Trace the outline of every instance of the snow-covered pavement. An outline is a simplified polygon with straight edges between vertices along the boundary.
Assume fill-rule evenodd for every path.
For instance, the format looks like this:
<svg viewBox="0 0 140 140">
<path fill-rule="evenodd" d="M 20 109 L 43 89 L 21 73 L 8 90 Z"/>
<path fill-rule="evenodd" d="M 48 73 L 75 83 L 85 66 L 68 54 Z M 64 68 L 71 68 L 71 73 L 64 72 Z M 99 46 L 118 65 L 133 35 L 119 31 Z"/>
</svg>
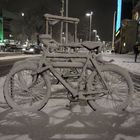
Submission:
<svg viewBox="0 0 140 140">
<path fill-rule="evenodd" d="M 132 104 L 121 114 L 110 112 L 110 113 L 94 111 L 88 106 L 81 106 L 77 104 L 70 111 L 64 106 L 68 103 L 68 99 L 50 99 L 47 105 L 41 111 L 37 112 L 17 112 L 12 110 L 8 110 L 0 108 L 0 140 L 140 140 L 140 95 L 135 93 L 135 97 Z M 106 60 L 112 59 L 116 60 L 113 63 L 117 64 L 123 67 L 128 69 L 132 72 L 139 73 L 140 67 L 140 63 L 133 63 L 134 59 L 133 56 L 129 57 L 120 55 L 115 55 L 109 54 L 111 55 L 105 55 L 102 57 Z M 0 101 L 4 101 L 2 93 L 3 84 L 6 77 L 2 77 L 0 80 Z M 139 58 L 137 62 L 140 62 Z"/>
<path fill-rule="evenodd" d="M 39 56 L 41 55 L 29 55 L 19 54 L 21 55 L 16 55 L 10 56 L 0 57 L 0 60 L 6 60 L 13 59 L 22 58 L 26 58 Z"/>
<path fill-rule="evenodd" d="M 133 72 L 139 74 L 140 74 L 140 56 L 138 56 L 137 63 L 134 62 L 134 55 L 122 54 L 103 54 L 103 58 L 104 60 L 108 60 L 112 59 L 115 61 L 111 63 L 113 63 L 118 65 L 122 67 L 127 69 L 128 71 Z"/>
</svg>

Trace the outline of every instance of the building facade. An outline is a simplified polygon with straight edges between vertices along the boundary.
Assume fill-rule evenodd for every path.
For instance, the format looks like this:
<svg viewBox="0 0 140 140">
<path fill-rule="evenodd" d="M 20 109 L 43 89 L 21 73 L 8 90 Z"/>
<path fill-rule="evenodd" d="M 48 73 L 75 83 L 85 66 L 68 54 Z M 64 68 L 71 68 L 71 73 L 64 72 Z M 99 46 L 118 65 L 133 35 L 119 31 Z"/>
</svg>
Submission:
<svg viewBox="0 0 140 140">
<path fill-rule="evenodd" d="M 133 47 L 138 40 L 140 43 L 140 0 L 133 9 L 132 12 L 132 19 L 123 19 L 121 22 L 121 26 L 117 33 L 116 31 L 115 42 L 115 52 L 118 53 L 126 53 L 133 52 Z"/>
<path fill-rule="evenodd" d="M 139 1 L 137 4 L 134 8 L 132 12 L 132 19 L 137 22 L 137 39 L 136 39 L 139 43 L 140 41 L 140 0 Z"/>
<path fill-rule="evenodd" d="M 12 20 L 15 19 L 19 18 L 18 17 L 17 15 L 13 13 L 6 10 L 2 9 L 0 13 L 0 34 L 1 38 L 0 36 L 1 42 L 6 39 L 11 39 L 12 35 L 11 29 L 11 25 L 10 25 Z"/>
</svg>

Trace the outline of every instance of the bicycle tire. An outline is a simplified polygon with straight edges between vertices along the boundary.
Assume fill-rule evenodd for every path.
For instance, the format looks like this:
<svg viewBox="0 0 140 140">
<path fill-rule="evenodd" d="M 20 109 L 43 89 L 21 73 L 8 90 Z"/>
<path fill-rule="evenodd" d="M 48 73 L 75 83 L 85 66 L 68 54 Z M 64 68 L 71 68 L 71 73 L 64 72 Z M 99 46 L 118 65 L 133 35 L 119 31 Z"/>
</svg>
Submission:
<svg viewBox="0 0 140 140">
<path fill-rule="evenodd" d="M 29 70 L 34 72 L 37 68 L 37 65 L 33 64 L 29 62 L 30 63 L 28 63 L 17 65 L 17 67 L 14 67 L 7 76 L 5 81 L 3 90 L 4 96 L 5 99 L 9 106 L 15 110 L 17 110 L 22 111 L 20 110 L 34 111 L 41 110 L 46 104 L 47 103 L 51 93 L 51 88 L 50 90 L 51 84 L 49 78 L 50 77 L 46 75 L 48 74 L 43 73 L 40 75 L 39 76 L 37 80 L 43 79 L 43 81 L 41 84 L 41 80 L 39 83 L 35 82 L 37 83 L 33 83 L 37 85 L 33 85 L 32 90 L 30 93 L 33 92 L 32 95 L 37 97 L 34 97 L 34 101 L 40 98 L 41 101 L 37 104 L 35 105 L 31 105 L 28 107 L 26 107 L 24 108 L 23 104 L 20 104 L 22 101 L 18 103 L 16 101 L 13 96 L 13 94 L 14 94 L 15 98 L 18 98 L 15 96 L 20 96 L 20 92 L 19 95 L 16 95 L 16 85 L 17 87 L 16 83 L 15 84 L 15 85 L 9 83 L 13 81 L 13 82 L 16 82 L 17 81 L 12 79 L 15 77 L 17 73 L 17 79 L 21 82 L 19 79 L 20 79 L 20 74 L 26 70 Z M 43 96 L 43 99 L 37 95 L 38 93 L 35 93 L 38 91 L 40 95 L 41 96 Z M 27 94 L 26 92 L 26 95 L 31 96 L 31 94 Z M 25 93 L 24 92 L 23 90 L 21 94 Z M 18 75 L 19 71 L 21 73 Z M 34 86 L 38 86 L 38 87 L 38 90 L 37 87 L 36 87 Z M 29 78 L 32 76 L 30 75 L 28 76 L 30 76 Z M 44 87 L 40 87 L 39 86 L 43 86 Z M 13 91 L 14 93 L 13 92 L 12 94 L 12 89 Z M 39 88 L 40 88 L 40 90 L 39 92 Z M 23 73 L 22 76 L 23 78 Z M 31 82 L 30 85 L 32 84 Z M 15 87 L 15 92 L 14 90 Z M 29 81 L 31 81 L 32 79 Z M 26 80 L 25 82 L 27 82 Z M 22 82 L 21 84 L 23 84 Z M 24 98 L 23 100 L 25 100 Z"/>
<path fill-rule="evenodd" d="M 114 77 L 116 73 L 117 74 L 121 77 L 122 77 L 123 82 L 119 81 L 120 83 L 117 85 L 116 83 L 116 89 L 115 87 L 115 83 L 113 89 L 111 89 L 112 91 L 110 95 L 112 99 L 113 100 L 111 104 L 111 99 L 109 98 L 109 94 L 103 96 L 98 98 L 97 100 L 88 100 L 88 103 L 90 107 L 94 110 L 105 111 L 112 111 L 119 112 L 125 110 L 128 105 L 130 104 L 133 91 L 134 91 L 134 88 L 133 83 L 129 74 L 125 69 L 113 64 L 107 64 L 101 67 L 101 73 L 109 71 L 110 72 L 115 74 L 113 75 Z M 122 96 L 127 96 L 126 97 L 123 101 L 121 98 L 120 93 L 117 91 L 122 89 L 119 88 L 123 87 L 124 82 L 126 82 L 126 86 L 128 87 L 128 91 L 123 92 Z M 104 74 L 104 79 L 107 83 L 109 86 L 109 87 L 113 85 L 113 81 L 112 83 L 106 80 L 109 80 L 109 74 L 107 78 L 107 73 Z M 92 73 L 89 78 L 88 81 L 88 86 L 90 87 L 94 78 L 94 73 Z M 110 106 L 112 103 L 112 105 L 114 104 L 115 106 L 110 107 L 109 105 L 107 108 L 107 103 L 108 105 L 110 100 Z M 119 103 L 121 99 L 122 101 L 120 104 L 116 105 L 117 100 L 118 100 Z M 97 88 L 103 88 L 103 85 L 104 84 L 100 83 L 101 86 Z M 105 96 L 107 96 L 106 103 L 105 102 Z M 119 99 L 113 99 L 115 96 Z M 117 79 L 114 79 L 114 81 L 116 80 L 117 82 Z M 97 73 L 96 77 L 98 75 Z M 104 105 L 103 103 L 104 100 Z M 95 82 L 94 84 L 96 84 Z M 123 88 L 122 90 L 124 90 Z M 124 94 L 125 92 L 125 95 Z M 118 96 L 120 97 L 117 97 Z"/>
</svg>

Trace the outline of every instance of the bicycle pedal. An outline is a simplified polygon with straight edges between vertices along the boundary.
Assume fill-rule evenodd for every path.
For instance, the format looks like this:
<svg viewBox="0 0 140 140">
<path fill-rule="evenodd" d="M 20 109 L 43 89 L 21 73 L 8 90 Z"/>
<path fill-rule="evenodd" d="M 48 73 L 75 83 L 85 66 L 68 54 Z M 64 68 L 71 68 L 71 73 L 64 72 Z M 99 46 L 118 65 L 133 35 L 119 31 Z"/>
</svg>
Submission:
<svg viewBox="0 0 140 140">
<path fill-rule="evenodd" d="M 87 106 L 87 100 L 79 100 L 79 105 L 82 106 Z"/>
<path fill-rule="evenodd" d="M 70 102 L 68 105 L 67 103 L 65 107 L 70 110 L 71 109 L 78 103 L 76 102 Z"/>
<path fill-rule="evenodd" d="M 66 106 L 66 109 L 70 110 L 71 109 L 71 105 L 70 104 L 66 104 L 65 108 Z"/>
</svg>

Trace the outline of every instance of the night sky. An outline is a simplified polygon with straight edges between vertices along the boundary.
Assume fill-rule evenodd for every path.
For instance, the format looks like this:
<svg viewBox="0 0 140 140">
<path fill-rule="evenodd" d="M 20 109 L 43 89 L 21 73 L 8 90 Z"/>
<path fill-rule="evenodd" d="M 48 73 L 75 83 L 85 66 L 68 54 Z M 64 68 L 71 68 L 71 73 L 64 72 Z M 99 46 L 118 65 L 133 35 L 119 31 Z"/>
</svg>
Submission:
<svg viewBox="0 0 140 140">
<path fill-rule="evenodd" d="M 82 31 L 86 24 L 87 27 L 89 23 L 89 18 L 85 16 L 86 13 L 92 11 L 93 11 L 92 29 L 96 29 L 101 39 L 101 40 L 105 40 L 107 41 L 111 40 L 112 36 L 113 16 L 115 9 L 116 11 L 116 6 L 117 0 L 69 0 L 69 16 L 74 17 L 80 18 L 81 23 L 79 23 L 79 25 L 78 32 Z M 60 14 L 61 0 L 13 0 L 15 1 L 9 0 L 0 0 L 0 8 L 3 8 L 16 13 L 24 12 L 26 14 L 31 11 L 35 11 L 41 7 L 42 9 L 42 15 L 43 17 L 43 13 L 48 13 L 61 15 Z M 131 18 L 131 13 L 132 7 L 131 0 L 124 0 L 123 7 L 123 18 Z"/>
</svg>

